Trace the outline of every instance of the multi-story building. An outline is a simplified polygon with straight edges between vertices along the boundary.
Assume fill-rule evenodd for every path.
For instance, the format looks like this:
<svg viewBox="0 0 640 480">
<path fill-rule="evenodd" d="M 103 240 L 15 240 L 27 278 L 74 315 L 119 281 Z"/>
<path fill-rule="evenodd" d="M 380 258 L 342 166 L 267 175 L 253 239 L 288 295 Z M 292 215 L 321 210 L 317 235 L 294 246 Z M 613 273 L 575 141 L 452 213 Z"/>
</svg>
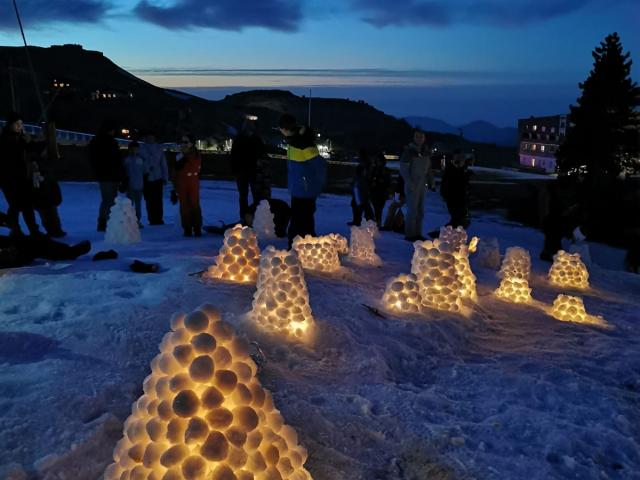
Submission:
<svg viewBox="0 0 640 480">
<path fill-rule="evenodd" d="M 553 115 L 555 116 L 533 117 L 518 120 L 519 139 L 520 143 L 519 152 L 520 166 L 541 169 L 547 172 L 555 172 L 557 163 L 556 158 L 556 153 L 559 147 L 564 141 L 568 124 L 567 115 Z"/>
</svg>

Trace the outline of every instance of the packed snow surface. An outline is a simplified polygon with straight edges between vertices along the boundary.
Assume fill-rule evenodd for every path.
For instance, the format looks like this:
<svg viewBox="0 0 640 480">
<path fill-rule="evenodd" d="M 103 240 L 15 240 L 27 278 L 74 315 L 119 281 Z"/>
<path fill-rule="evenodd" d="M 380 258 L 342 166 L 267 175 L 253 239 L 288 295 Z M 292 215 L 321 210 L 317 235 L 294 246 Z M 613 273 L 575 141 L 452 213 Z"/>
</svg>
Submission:
<svg viewBox="0 0 640 480">
<path fill-rule="evenodd" d="M 542 243 L 541 233 L 487 214 L 473 219 L 468 236 L 496 237 L 502 249 L 519 245 L 533 254 L 529 283 L 535 303 L 507 304 L 493 295 L 500 282 L 496 271 L 476 265 L 472 254 L 469 261 L 477 280 L 478 297 L 469 317 L 434 310 L 421 314 L 386 314 L 384 319 L 362 307 L 363 303 L 379 309 L 387 281 L 410 270 L 414 246 L 397 234 L 385 232 L 375 241 L 381 267 L 349 265 L 335 274 L 304 272 L 318 334 L 312 344 L 290 342 L 257 329 L 247 318 L 256 286 L 204 280 L 193 274 L 208 269 L 222 244 L 222 236 L 182 238 L 176 208 L 166 201 L 165 226 L 144 227 L 144 243 L 114 246 L 121 256 L 117 260 L 93 262 L 88 255 L 75 262 L 48 263 L 0 272 L 0 478 L 98 479 L 110 461 L 132 402 L 141 395 L 142 385 L 173 312 L 192 310 L 204 302 L 216 305 L 240 333 L 259 343 L 265 360 L 258 379 L 273 395 L 275 404 L 310 453 L 306 466 L 316 480 L 335 479 L 640 479 L 640 276 L 602 267 L 618 267 L 622 252 L 591 244 L 590 288 L 577 291 L 550 285 L 545 276 L 550 266 L 536 259 Z M 71 243 L 86 238 L 93 242 L 92 253 L 112 248 L 95 229 L 100 194 L 96 184 L 65 183 L 61 215 Z M 202 182 L 201 197 L 206 224 L 236 221 L 237 192 L 230 182 Z M 325 195 L 318 200 L 317 225 L 318 235 L 334 232 L 348 237 L 349 197 Z M 559 293 L 582 297 L 587 313 L 603 317 L 607 327 L 558 321 L 546 313 Z M 439 195 L 427 194 L 425 233 L 449 219 Z M 132 273 L 127 266 L 135 259 L 161 264 L 159 274 Z M 286 239 L 277 239 L 276 248 L 286 248 Z M 286 191 L 275 190 L 276 197 L 287 199 Z"/>
</svg>

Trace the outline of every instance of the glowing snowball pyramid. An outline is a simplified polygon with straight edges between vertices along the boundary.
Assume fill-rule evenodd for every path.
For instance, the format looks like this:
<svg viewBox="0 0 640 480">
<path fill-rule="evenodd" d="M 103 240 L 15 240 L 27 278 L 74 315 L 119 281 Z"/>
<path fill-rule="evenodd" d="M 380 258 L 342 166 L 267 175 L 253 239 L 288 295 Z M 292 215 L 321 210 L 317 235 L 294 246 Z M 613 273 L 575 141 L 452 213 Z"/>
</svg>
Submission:
<svg viewBox="0 0 640 480">
<path fill-rule="evenodd" d="M 387 284 L 383 298 L 383 305 L 389 310 L 401 313 L 420 313 L 422 300 L 420 294 L 418 280 L 416 276 L 412 274 L 402 274 L 391 279 Z"/>
<path fill-rule="evenodd" d="M 554 260 L 548 274 L 548 277 L 551 283 L 558 286 L 582 289 L 589 288 L 589 274 L 585 264 L 581 261 L 581 257 L 579 253 L 570 254 L 560 249 L 554 256 Z"/>
<path fill-rule="evenodd" d="M 268 479 L 311 480 L 311 475 L 304 467 L 307 451 L 299 445 L 296 431 L 285 424 L 269 392 L 262 387 L 256 376 L 256 367 L 249 355 L 247 343 L 236 336 L 232 326 L 220 320 L 220 315 L 214 307 L 204 306 L 190 314 L 174 316 L 171 322 L 172 332 L 165 335 L 160 346 L 160 352 L 151 363 L 152 372 L 143 383 L 144 394 L 133 404 L 132 413 L 124 424 L 124 436 L 116 445 L 113 456 L 114 462 L 106 470 L 104 480 L 140 479 L 175 480 L 257 480 Z"/>
<path fill-rule="evenodd" d="M 309 302 L 309 296 L 303 270 L 295 250 L 276 250 L 273 246 L 269 246 L 262 254 L 257 289 L 253 299 L 251 316 L 258 325 L 269 332 L 277 334 L 287 338 L 305 342 L 311 341 L 315 330 L 315 324 Z"/>
<path fill-rule="evenodd" d="M 260 251 L 255 233 L 251 228 L 238 225 L 225 231 L 223 243 L 218 255 L 215 260 L 215 264 L 204 274 L 204 278 L 216 278 L 238 283 L 255 283 L 258 275 L 258 269 L 260 258 Z"/>
<path fill-rule="evenodd" d="M 141 236 L 137 218 L 133 204 L 129 198 L 122 196 L 117 196 L 114 204 L 111 208 L 106 228 L 105 238 L 105 242 L 116 244 L 129 244 L 141 242 Z"/>
<path fill-rule="evenodd" d="M 507 248 L 499 274 L 500 278 L 516 278 L 529 279 L 531 268 L 531 259 L 528 251 L 520 247 L 510 247 Z"/>
<path fill-rule="evenodd" d="M 307 234 L 304 238 L 297 236 L 293 239 L 292 247 L 296 252 L 303 268 L 309 270 L 313 270 L 325 272 L 335 272 L 339 270 L 341 266 L 338 252 L 337 243 L 327 236 L 319 237 L 313 237 Z"/>
<path fill-rule="evenodd" d="M 582 298 L 568 295 L 560 294 L 554 301 L 553 305 L 550 312 L 553 317 L 559 320 L 567 322 L 591 324 L 596 324 L 602 326 L 607 326 L 606 322 L 600 317 L 590 315 L 586 312 Z"/>
</svg>

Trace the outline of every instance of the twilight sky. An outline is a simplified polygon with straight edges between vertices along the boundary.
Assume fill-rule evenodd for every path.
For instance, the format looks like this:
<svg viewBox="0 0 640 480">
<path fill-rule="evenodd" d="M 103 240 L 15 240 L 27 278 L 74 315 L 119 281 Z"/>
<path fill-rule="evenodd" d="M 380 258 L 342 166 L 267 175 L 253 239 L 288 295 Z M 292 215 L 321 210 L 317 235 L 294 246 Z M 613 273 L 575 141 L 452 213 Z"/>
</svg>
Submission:
<svg viewBox="0 0 640 480">
<path fill-rule="evenodd" d="M 578 95 L 577 83 L 585 79 L 592 64 L 591 51 L 608 33 L 619 31 L 626 51 L 631 51 L 634 62 L 632 77 L 640 79 L 640 1 L 634 0 L 200 0 L 18 0 L 29 43 L 42 46 L 64 43 L 79 43 L 88 49 L 99 50 L 120 65 L 156 85 L 183 88 L 212 99 L 249 87 L 291 88 L 299 94 L 312 86 L 314 95 L 362 99 L 391 114 L 433 116 L 457 124 L 482 118 L 503 126 L 514 124 L 517 118 L 534 114 L 564 113 Z M 21 41 L 9 1 L 0 6 L 0 45 L 19 45 Z"/>
</svg>

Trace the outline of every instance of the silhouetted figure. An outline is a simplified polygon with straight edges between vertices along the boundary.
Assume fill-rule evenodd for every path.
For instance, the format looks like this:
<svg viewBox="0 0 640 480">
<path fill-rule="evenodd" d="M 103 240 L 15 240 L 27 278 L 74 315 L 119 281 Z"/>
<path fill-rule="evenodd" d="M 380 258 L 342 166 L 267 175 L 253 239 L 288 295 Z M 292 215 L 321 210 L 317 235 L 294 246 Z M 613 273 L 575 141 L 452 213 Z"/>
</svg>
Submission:
<svg viewBox="0 0 640 480">
<path fill-rule="evenodd" d="M 347 224 L 349 225 L 361 226 L 363 214 L 366 221 L 371 220 L 375 218 L 370 196 L 371 192 L 372 166 L 372 162 L 368 152 L 364 148 L 360 150 L 358 166 L 356 168 L 352 182 L 352 194 L 351 205 L 353 220 Z"/>
<path fill-rule="evenodd" d="M 176 191 L 180 206 L 181 221 L 185 237 L 189 237 L 193 236 L 200 237 L 202 230 L 202 216 L 200 204 L 199 189 L 199 178 L 201 167 L 201 157 L 199 152 L 195 145 L 195 138 L 191 135 L 184 135 L 181 139 L 181 152 L 177 154 L 175 166 L 176 172 L 175 177 Z"/>
<path fill-rule="evenodd" d="M 169 179 L 167 163 L 164 151 L 161 145 L 157 143 L 154 133 L 148 133 L 145 138 L 145 143 L 140 146 L 140 155 L 144 161 L 144 183 L 143 192 L 149 225 L 160 225 L 164 224 L 163 215 L 163 188 Z"/>
<path fill-rule="evenodd" d="M 452 160 L 447 163 L 442 178 L 440 189 L 440 193 L 445 201 L 450 215 L 450 219 L 447 225 L 455 228 L 460 226 L 466 229 L 469 224 L 468 200 L 469 192 L 469 181 L 470 175 L 464 154 L 459 151 L 455 151 Z"/>
</svg>

